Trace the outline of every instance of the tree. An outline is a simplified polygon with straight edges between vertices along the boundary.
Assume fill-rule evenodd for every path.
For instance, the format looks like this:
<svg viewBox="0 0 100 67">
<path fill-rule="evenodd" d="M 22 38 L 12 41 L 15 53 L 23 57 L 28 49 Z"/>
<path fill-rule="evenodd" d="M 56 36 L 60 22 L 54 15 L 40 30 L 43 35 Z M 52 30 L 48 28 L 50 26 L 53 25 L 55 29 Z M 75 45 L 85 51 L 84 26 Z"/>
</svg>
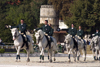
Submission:
<svg viewBox="0 0 100 67">
<path fill-rule="evenodd" d="M 91 33 L 95 32 L 95 29 L 98 28 L 100 29 L 99 27 L 100 21 L 100 1 L 98 0 L 78 0 L 74 1 L 70 8 L 70 11 L 72 15 L 73 16 L 69 17 L 67 16 L 65 20 L 67 21 L 65 22 L 68 26 L 72 26 L 71 25 L 73 22 L 75 26 L 78 30 L 78 26 L 81 25 L 84 29 L 85 32 Z"/>
<path fill-rule="evenodd" d="M 0 38 L 5 42 L 13 42 L 12 39 L 11 33 L 10 30 L 5 28 L 5 24 L 14 25 L 15 26 L 19 24 L 21 19 L 24 19 L 26 24 L 28 25 L 28 29 L 31 30 L 32 30 L 37 27 L 37 26 L 39 23 L 40 8 L 41 5 L 46 3 L 47 4 L 46 0 L 0 0 Z"/>
<path fill-rule="evenodd" d="M 70 10 L 69 12 L 70 4 L 74 1 L 72 0 L 48 0 L 48 3 L 53 5 L 56 11 L 57 15 L 57 17 L 63 19 L 63 21 L 66 16 L 70 16 Z"/>
</svg>

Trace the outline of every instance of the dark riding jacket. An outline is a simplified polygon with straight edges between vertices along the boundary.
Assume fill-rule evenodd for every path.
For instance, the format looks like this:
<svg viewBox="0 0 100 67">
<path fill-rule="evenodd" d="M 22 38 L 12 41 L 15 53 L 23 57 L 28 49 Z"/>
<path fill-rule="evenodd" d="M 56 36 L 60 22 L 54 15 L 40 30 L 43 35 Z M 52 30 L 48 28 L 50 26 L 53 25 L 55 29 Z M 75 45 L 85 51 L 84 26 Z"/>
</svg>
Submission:
<svg viewBox="0 0 100 67">
<path fill-rule="evenodd" d="M 26 34 L 27 29 L 26 31 L 27 26 L 24 22 L 23 25 L 20 24 L 16 26 L 11 26 L 11 28 L 19 28 L 19 31 L 22 31 L 20 32 Z"/>
<path fill-rule="evenodd" d="M 77 34 L 77 35 L 81 37 L 83 39 L 84 34 L 82 29 L 81 31 L 80 29 L 80 32 L 78 29 Z"/>
<path fill-rule="evenodd" d="M 100 36 L 100 32 L 96 33 L 95 34 L 94 36 Z"/>
<path fill-rule="evenodd" d="M 71 29 L 73 28 L 69 28 L 68 31 L 69 34 L 73 36 L 75 36 L 77 32 L 77 30 L 75 28 Z"/>
<path fill-rule="evenodd" d="M 37 30 L 41 29 L 41 30 L 50 36 L 54 35 L 53 34 L 53 30 L 48 24 L 47 26 L 43 25 L 41 28 L 35 29 Z"/>
</svg>

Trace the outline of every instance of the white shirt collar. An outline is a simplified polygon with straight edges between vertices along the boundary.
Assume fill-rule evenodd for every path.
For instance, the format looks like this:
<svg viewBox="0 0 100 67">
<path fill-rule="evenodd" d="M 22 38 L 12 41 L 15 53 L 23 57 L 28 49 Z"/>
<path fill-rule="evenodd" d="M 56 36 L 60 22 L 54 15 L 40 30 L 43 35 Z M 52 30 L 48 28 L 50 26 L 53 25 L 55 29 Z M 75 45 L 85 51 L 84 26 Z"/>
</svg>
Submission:
<svg viewBox="0 0 100 67">
<path fill-rule="evenodd" d="M 21 25 L 23 25 L 22 23 Z"/>
<path fill-rule="evenodd" d="M 81 29 L 78 30 L 81 31 Z"/>
<path fill-rule="evenodd" d="M 47 26 L 46 24 L 45 27 Z"/>
<path fill-rule="evenodd" d="M 98 33 L 97 31 L 96 33 Z"/>
<path fill-rule="evenodd" d="M 72 29 L 74 29 L 73 26 Z"/>
</svg>

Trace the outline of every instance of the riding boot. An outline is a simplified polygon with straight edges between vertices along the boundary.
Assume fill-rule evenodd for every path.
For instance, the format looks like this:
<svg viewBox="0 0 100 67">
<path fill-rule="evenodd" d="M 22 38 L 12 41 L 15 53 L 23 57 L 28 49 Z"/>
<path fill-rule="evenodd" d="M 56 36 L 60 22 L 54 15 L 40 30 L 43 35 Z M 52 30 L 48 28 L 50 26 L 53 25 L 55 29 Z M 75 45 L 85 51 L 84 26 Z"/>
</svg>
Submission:
<svg viewBox="0 0 100 67">
<path fill-rule="evenodd" d="M 48 40 L 49 44 L 49 49 L 51 49 L 51 42 L 49 41 Z"/>
<path fill-rule="evenodd" d="M 74 38 L 73 37 L 74 45 L 74 49 L 75 47 L 77 52 L 78 50 L 78 45 Z"/>
<path fill-rule="evenodd" d="M 29 38 L 27 38 L 27 41 L 30 42 Z"/>
<path fill-rule="evenodd" d="M 76 44 L 76 49 L 78 52 L 78 44 Z"/>
<path fill-rule="evenodd" d="M 28 42 L 26 40 L 26 49 L 29 49 Z"/>
</svg>

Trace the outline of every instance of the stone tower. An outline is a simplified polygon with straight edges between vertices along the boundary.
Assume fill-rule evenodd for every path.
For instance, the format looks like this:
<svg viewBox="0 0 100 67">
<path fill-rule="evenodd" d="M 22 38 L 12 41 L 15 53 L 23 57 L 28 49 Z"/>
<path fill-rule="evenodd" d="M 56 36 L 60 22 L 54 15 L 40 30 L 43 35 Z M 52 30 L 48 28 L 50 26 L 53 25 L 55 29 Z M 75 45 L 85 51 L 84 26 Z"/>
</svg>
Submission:
<svg viewBox="0 0 100 67">
<path fill-rule="evenodd" d="M 45 20 L 48 20 L 48 24 L 49 22 L 52 26 L 55 32 L 59 25 L 59 22 L 57 20 L 56 13 L 54 9 L 53 5 L 41 5 L 40 12 L 40 25 L 42 22 L 43 24 Z"/>
</svg>

